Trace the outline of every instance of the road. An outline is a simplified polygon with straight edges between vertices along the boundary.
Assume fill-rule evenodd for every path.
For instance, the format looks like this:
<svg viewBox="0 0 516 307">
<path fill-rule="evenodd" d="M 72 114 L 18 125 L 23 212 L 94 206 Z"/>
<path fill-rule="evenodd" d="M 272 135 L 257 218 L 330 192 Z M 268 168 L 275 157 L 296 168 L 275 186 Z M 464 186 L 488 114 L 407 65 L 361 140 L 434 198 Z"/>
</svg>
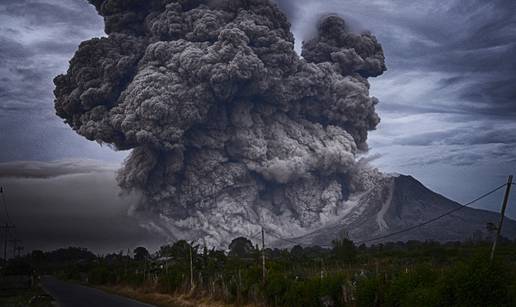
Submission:
<svg viewBox="0 0 516 307">
<path fill-rule="evenodd" d="M 153 305 L 146 304 L 130 299 L 115 295 L 109 294 L 100 290 L 83 286 L 76 284 L 62 281 L 50 276 L 41 277 L 41 284 L 48 294 L 54 297 L 60 307 L 90 307 L 94 306 L 103 307 L 153 307 Z"/>
</svg>

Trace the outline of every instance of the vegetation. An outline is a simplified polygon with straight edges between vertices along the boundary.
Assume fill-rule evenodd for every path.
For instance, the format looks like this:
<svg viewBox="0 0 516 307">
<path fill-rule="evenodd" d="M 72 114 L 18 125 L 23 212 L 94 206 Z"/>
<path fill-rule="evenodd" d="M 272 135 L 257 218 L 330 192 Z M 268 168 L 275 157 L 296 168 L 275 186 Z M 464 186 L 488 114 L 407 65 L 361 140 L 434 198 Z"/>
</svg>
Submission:
<svg viewBox="0 0 516 307">
<path fill-rule="evenodd" d="M 44 292 L 39 286 L 37 286 L 28 289 L 11 291 L 8 293 L 3 292 L 0 296 L 0 306 L 5 307 L 23 307 L 27 306 L 36 307 L 50 307 L 55 306 L 53 303 L 53 299 Z"/>
<path fill-rule="evenodd" d="M 290 249 L 266 249 L 266 279 L 262 279 L 262 266 L 261 251 L 245 238 L 237 238 L 231 243 L 229 252 L 205 249 L 182 240 L 162 247 L 152 255 L 143 247 L 136 248 L 132 257 L 122 253 L 98 257 L 83 249 L 72 248 L 46 253 L 36 251 L 22 259 L 40 273 L 54 274 L 63 278 L 79 280 L 98 286 L 166 295 L 187 296 L 192 299 L 208 299 L 231 305 L 307 306 L 516 306 L 516 243 L 505 240 L 499 245 L 495 261 L 490 265 L 488 255 L 490 244 L 486 242 L 448 243 L 424 242 L 390 243 L 367 247 L 363 245 L 358 247 L 347 239 L 334 241 L 332 249 L 296 246 Z"/>
<path fill-rule="evenodd" d="M 40 286 L 38 280 L 34 278 L 33 266 L 27 261 L 23 259 L 15 259 L 6 265 L 1 267 L 0 274 L 0 306 L 9 307 L 29 306 L 40 307 L 47 307 L 54 306 L 52 297 L 47 295 Z"/>
</svg>

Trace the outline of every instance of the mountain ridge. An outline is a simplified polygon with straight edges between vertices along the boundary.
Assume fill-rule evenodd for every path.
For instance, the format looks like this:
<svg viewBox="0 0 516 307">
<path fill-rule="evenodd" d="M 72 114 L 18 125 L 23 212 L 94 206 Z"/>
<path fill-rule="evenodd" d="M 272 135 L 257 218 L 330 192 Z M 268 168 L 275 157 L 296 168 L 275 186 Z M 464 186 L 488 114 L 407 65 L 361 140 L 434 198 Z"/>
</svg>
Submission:
<svg viewBox="0 0 516 307">
<path fill-rule="evenodd" d="M 398 175 L 383 178 L 374 190 L 364 194 L 360 199 L 355 212 L 351 212 L 338 222 L 331 225 L 327 225 L 306 235 L 274 242 L 280 246 L 292 246 L 294 241 L 307 246 L 312 245 L 331 246 L 331 241 L 337 238 L 345 236 L 358 243 L 376 244 L 392 241 L 405 241 L 414 240 L 425 241 L 429 240 L 443 242 L 488 239 L 494 235 L 487 230 L 487 223 L 497 224 L 499 219 L 499 213 L 486 210 L 467 207 L 429 189 L 412 176 L 402 175 Z M 516 221 L 506 217 L 502 235 L 512 239 L 516 238 Z M 372 239 L 389 235 L 431 220 L 454 209 L 458 210 L 426 225 L 398 234 L 376 240 Z"/>
</svg>

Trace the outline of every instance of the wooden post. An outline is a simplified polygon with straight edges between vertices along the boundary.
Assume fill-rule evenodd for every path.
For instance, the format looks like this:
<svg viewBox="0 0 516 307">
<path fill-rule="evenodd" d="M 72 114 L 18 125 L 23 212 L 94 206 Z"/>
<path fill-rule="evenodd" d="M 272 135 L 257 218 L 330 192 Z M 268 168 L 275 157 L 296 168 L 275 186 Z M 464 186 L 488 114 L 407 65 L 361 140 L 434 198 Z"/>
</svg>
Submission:
<svg viewBox="0 0 516 307">
<path fill-rule="evenodd" d="M 13 258 L 17 257 L 16 256 L 16 252 L 18 244 L 21 243 L 21 240 L 15 239 L 10 240 L 9 241 L 13 246 Z"/>
<path fill-rule="evenodd" d="M 239 267 L 238 272 L 237 290 L 237 306 L 240 306 L 241 298 L 242 283 L 241 276 L 241 270 Z"/>
<path fill-rule="evenodd" d="M 192 247 L 191 244 L 189 249 L 190 263 L 190 287 L 193 292 L 194 287 L 193 274 L 193 264 L 192 251 Z"/>
<path fill-rule="evenodd" d="M 7 209 L 7 205 L 5 199 L 4 193 L 4 189 L 1 185 L 0 188 L 0 193 L 2 197 L 5 212 L 7 221 L 4 226 L 0 226 L 0 230 L 1 230 L 5 231 L 4 236 L 4 261 L 7 262 L 7 252 L 8 238 L 8 234 L 10 229 L 14 229 L 16 227 L 13 225 L 9 225 L 9 218 Z"/>
<path fill-rule="evenodd" d="M 264 235 L 264 231 L 263 226 L 261 231 L 262 237 L 262 281 L 265 285 L 266 278 L 266 274 L 265 259 L 265 246 Z"/>
<path fill-rule="evenodd" d="M 513 179 L 513 175 L 510 175 L 507 182 L 506 189 L 503 201 L 501 210 L 501 214 L 497 230 L 496 236 L 493 243 L 490 258 L 490 259 L 491 264 L 494 258 L 497 242 L 501 233 L 505 212 L 507 205 L 509 197 Z"/>
<path fill-rule="evenodd" d="M 320 258 L 320 276 L 321 282 L 324 277 L 324 262 L 323 258 Z"/>
<path fill-rule="evenodd" d="M 18 246 L 16 247 L 17 257 L 21 257 L 21 253 L 24 249 L 24 247 L 22 246 Z"/>
<path fill-rule="evenodd" d="M 0 230 L 3 230 L 4 232 L 4 253 L 3 258 L 6 263 L 7 261 L 7 252 L 8 238 L 8 234 L 10 229 L 14 229 L 16 227 L 13 225 L 9 225 L 7 222 L 4 226 L 0 226 Z"/>
</svg>

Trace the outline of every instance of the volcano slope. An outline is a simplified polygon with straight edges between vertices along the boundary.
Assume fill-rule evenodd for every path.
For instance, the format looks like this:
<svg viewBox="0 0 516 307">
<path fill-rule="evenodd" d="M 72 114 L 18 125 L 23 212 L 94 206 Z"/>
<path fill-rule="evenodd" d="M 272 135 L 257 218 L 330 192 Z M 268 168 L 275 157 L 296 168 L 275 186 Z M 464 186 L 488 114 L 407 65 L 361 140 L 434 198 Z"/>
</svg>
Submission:
<svg viewBox="0 0 516 307">
<path fill-rule="evenodd" d="M 375 188 L 356 197 L 354 208 L 344 217 L 336 223 L 324 227 L 306 235 L 289 239 L 293 242 L 298 242 L 304 246 L 317 245 L 331 246 L 331 241 L 344 235 L 358 243 L 364 242 L 369 245 L 388 242 L 407 241 L 412 240 L 425 241 L 429 240 L 443 242 L 488 239 L 492 239 L 493 233 L 486 228 L 488 222 L 497 225 L 500 217 L 499 213 L 467 207 L 459 209 L 462 205 L 432 191 L 411 176 L 398 175 L 394 176 L 386 176 L 378 182 Z M 516 221 L 506 218 L 503 227 L 502 235 L 507 238 L 516 239 Z M 456 209 L 456 211 L 437 220 L 412 230 L 377 240 L 370 240 L 407 229 L 435 218 Z M 279 246 L 294 245 L 290 242 L 276 241 Z"/>
</svg>

